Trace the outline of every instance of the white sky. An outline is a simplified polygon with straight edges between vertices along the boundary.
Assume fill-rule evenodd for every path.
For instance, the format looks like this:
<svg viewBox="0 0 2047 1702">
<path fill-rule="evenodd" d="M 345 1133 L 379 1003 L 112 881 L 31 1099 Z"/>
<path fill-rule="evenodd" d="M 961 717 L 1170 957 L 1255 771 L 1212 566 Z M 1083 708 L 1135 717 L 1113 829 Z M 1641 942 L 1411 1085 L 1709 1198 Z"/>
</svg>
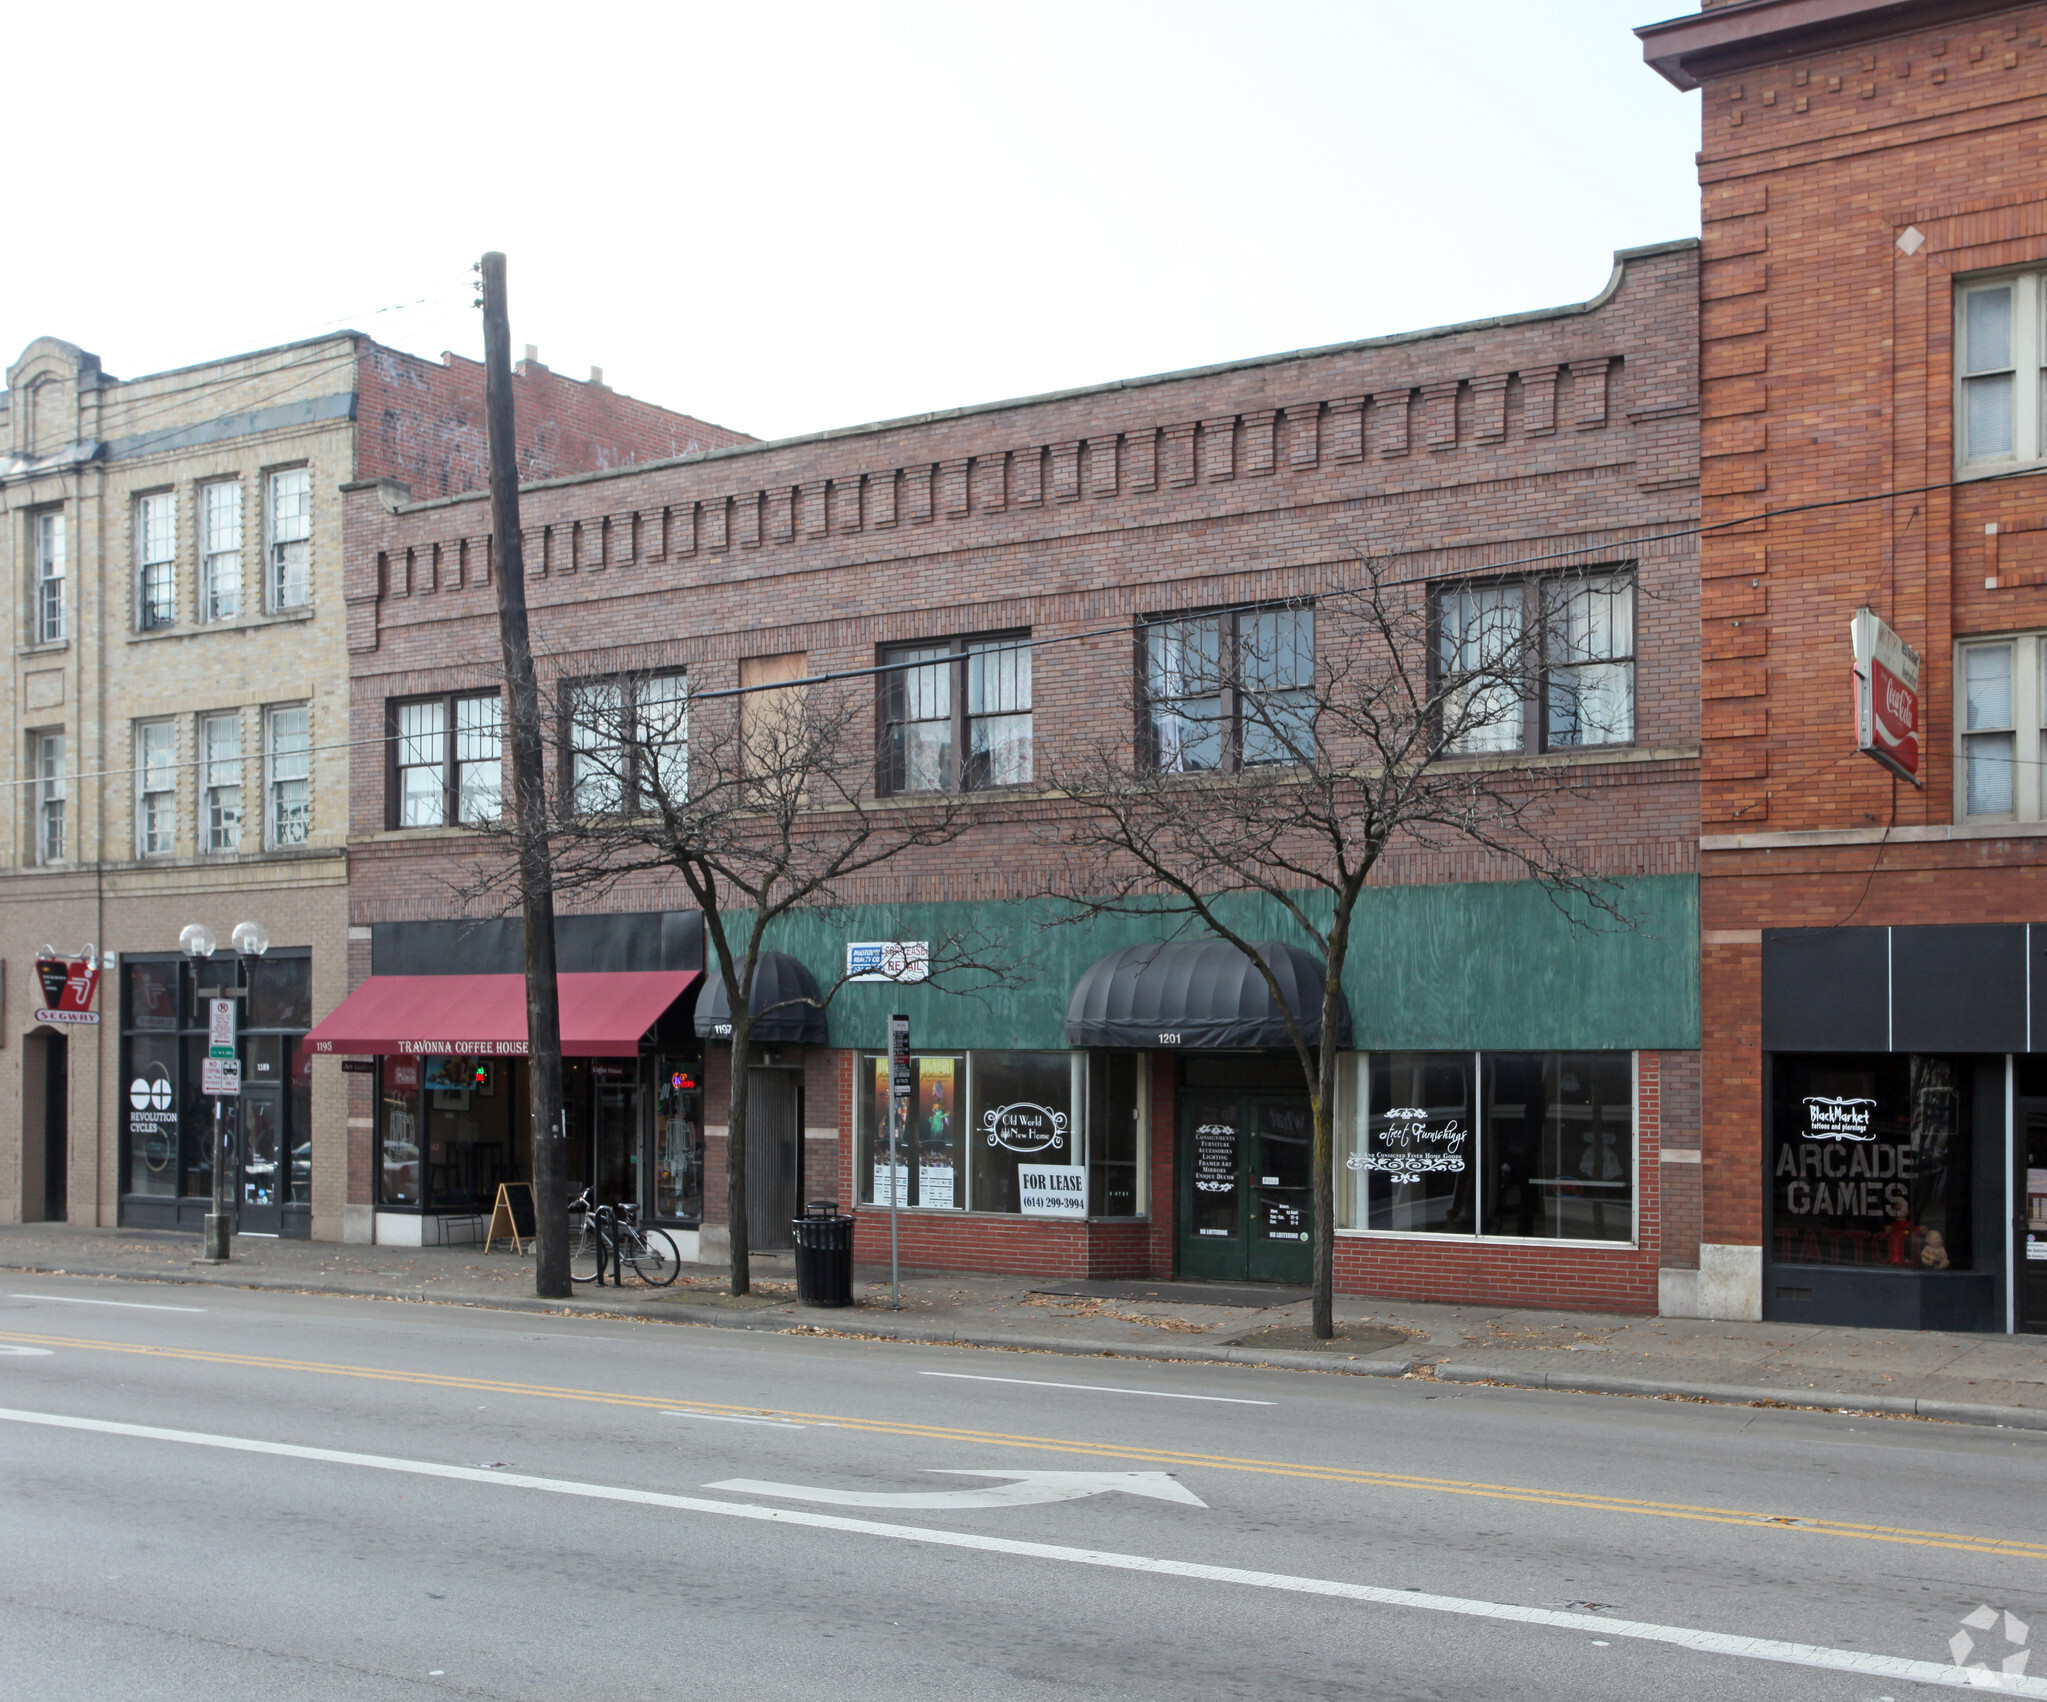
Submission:
<svg viewBox="0 0 2047 1702">
<path fill-rule="evenodd" d="M 598 363 L 613 388 L 768 437 L 1584 299 L 1603 285 L 1614 249 L 1696 234 L 1697 106 L 1644 67 L 1630 26 L 1693 8 L 1682 0 L 1471 0 L 1457 8 L 1392 0 L 1037 0 L 1021 4 L 387 4 L 137 6 L 106 9 L 24 6 L 11 12 L 12 251 L 0 273 L 0 362 L 43 333 L 83 344 L 123 378 L 350 325 L 410 351 L 482 353 L 469 266 L 486 247 L 508 252 L 513 342 L 577 378 Z"/>
</svg>

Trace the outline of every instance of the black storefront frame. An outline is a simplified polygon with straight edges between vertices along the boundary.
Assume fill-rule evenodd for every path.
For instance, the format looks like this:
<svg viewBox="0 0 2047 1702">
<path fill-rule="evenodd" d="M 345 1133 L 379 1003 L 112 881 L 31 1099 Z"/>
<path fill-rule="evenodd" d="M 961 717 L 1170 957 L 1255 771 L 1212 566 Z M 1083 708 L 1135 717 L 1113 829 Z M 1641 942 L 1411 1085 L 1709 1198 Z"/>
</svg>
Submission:
<svg viewBox="0 0 2047 1702">
<path fill-rule="evenodd" d="M 2022 1182 L 2014 1140 L 2012 1085 L 2016 1058 L 2047 1052 L 2047 927 L 2027 923 L 1763 930 L 1760 1017 L 1761 1060 L 1762 1316 L 1765 1320 L 1881 1328 L 2008 1332 L 2016 1327 L 2015 1266 Z M 1786 1056 L 1827 1054 L 1906 1058 L 1916 1054 L 1952 1056 L 1968 1073 L 1973 1149 L 1970 1169 L 1971 1269 L 1939 1271 L 1804 1263 L 1780 1258 L 1775 1183 L 1778 1064 Z"/>
<path fill-rule="evenodd" d="M 597 1099 L 604 1086 L 599 1066 L 631 1064 L 639 1100 L 634 1137 L 638 1147 L 639 1201 L 644 1220 L 672 1229 L 700 1229 L 703 1188 L 703 1071 L 700 1046 L 688 1054 L 679 1039 L 674 1045 L 645 1046 L 632 1057 L 565 1058 L 566 1066 L 586 1065 L 579 1105 L 571 1106 L 571 1129 L 580 1152 L 567 1187 L 571 1198 L 587 1183 L 598 1183 Z M 665 1214 L 659 1208 L 659 1109 L 661 1072 L 687 1064 L 696 1084 L 689 1092 L 697 1111 L 698 1214 L 694 1216 Z M 490 1216 L 494 1196 L 456 1203 L 430 1203 L 424 1179 L 420 1184 L 421 1200 L 412 1204 L 388 1204 L 382 1197 L 388 1119 L 384 1081 L 387 1053 L 374 1057 L 373 1120 L 370 1182 L 374 1214 L 455 1219 Z M 524 1085 L 513 1091 L 512 1082 L 524 1082 L 527 1058 L 511 1057 L 488 1060 L 505 1073 L 505 1090 L 530 1114 Z M 419 1057 L 423 1082 L 411 1091 L 418 1096 L 421 1116 L 426 1113 L 424 1072 L 429 1058 Z M 502 1178 L 530 1185 L 531 1173 Z M 427 1154 L 415 1158 L 426 1176 Z M 516 1128 L 511 1138 L 515 1156 L 519 1146 Z"/>
<path fill-rule="evenodd" d="M 218 953 L 203 966 L 180 953 L 134 951 L 115 954 L 113 964 L 119 1025 L 116 1050 L 119 1088 L 117 1223 L 122 1227 L 200 1230 L 211 1207 L 212 1110 L 186 1068 L 194 1039 L 206 1033 L 197 992 L 200 974 L 235 978 L 238 969 L 230 952 Z M 171 1108 L 179 1138 L 169 1161 L 176 1165 L 182 1189 L 187 1142 L 204 1157 L 205 1188 L 167 1194 L 136 1193 L 130 1187 L 139 1106 L 133 1100 L 138 1067 L 132 1061 L 131 1042 L 167 1036 L 172 1041 Z M 311 1108 L 308 1091 L 304 1128 L 300 1128 L 292 1079 L 303 1063 L 299 1044 L 310 1027 L 311 947 L 273 948 L 238 977 L 245 987 L 269 963 L 306 962 L 308 1002 L 305 1026 L 255 1025 L 246 1021 L 252 1000 L 238 1000 L 238 1043 L 245 1083 L 254 1083 L 249 1059 L 253 1042 L 275 1039 L 282 1062 L 280 1149 L 287 1167 L 302 1138 L 307 1146 L 307 1199 L 277 1205 L 280 1237 L 309 1240 L 312 1230 Z M 168 1031 L 140 1029 L 135 1023 L 129 968 L 139 965 L 166 965 L 176 970 L 177 1025 Z M 231 1216 L 241 1234 L 244 1147 L 240 1103 L 232 1102 L 228 1111 L 234 1183 L 230 1190 Z"/>
</svg>

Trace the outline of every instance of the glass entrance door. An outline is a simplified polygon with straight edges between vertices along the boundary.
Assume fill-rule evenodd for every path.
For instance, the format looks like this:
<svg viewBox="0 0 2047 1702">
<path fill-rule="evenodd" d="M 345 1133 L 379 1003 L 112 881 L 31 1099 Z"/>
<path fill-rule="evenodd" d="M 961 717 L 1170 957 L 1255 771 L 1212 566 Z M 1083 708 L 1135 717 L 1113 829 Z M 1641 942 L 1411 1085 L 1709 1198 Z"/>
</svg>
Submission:
<svg viewBox="0 0 2047 1702">
<path fill-rule="evenodd" d="M 1312 1194 L 1311 1123 L 1306 1095 L 1268 1089 L 1187 1088 L 1180 1095 L 1179 1274 L 1194 1279 L 1306 1283 L 1311 1275 Z"/>
<path fill-rule="evenodd" d="M 2047 1058 L 2022 1058 L 2015 1061 L 2015 1140 L 2018 1171 L 2015 1181 L 2016 1326 L 2020 1332 L 2047 1333 Z"/>
<path fill-rule="evenodd" d="M 239 1138 L 239 1233 L 275 1236 L 280 1233 L 286 1180 L 283 1141 L 283 1084 L 277 1081 L 245 1085 L 229 1112 L 237 1121 Z"/>
</svg>

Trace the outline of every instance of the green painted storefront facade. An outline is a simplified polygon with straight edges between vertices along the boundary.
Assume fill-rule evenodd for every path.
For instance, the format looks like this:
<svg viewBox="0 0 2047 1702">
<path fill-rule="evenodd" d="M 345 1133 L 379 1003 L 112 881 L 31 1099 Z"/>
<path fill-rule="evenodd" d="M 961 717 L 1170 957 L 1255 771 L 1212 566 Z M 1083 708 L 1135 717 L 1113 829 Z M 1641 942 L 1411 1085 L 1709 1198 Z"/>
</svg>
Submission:
<svg viewBox="0 0 2047 1702">
<path fill-rule="evenodd" d="M 1625 922 L 1581 904 L 1562 903 L 1530 881 L 1373 889 L 1360 903 L 1345 981 L 1359 1049 L 1639 1050 L 1696 1048 L 1699 1044 L 1698 885 L 1689 875 L 1639 877 L 1613 883 Z M 977 956 L 1004 966 L 1005 980 L 971 997 L 924 986 L 848 984 L 834 997 L 827 1017 L 834 1046 L 881 1049 L 890 1012 L 907 1012 L 918 1049 L 1063 1048 L 1066 999 L 1079 976 L 1097 957 L 1164 935 L 1171 923 L 1136 916 L 1057 925 L 1058 907 L 1048 900 L 1007 904 L 860 907 L 786 917 L 771 930 L 768 946 L 800 958 L 826 987 L 842 973 L 848 941 L 972 937 Z M 1254 937 L 1299 938 L 1276 904 L 1246 899 L 1232 906 L 1232 922 Z"/>
</svg>

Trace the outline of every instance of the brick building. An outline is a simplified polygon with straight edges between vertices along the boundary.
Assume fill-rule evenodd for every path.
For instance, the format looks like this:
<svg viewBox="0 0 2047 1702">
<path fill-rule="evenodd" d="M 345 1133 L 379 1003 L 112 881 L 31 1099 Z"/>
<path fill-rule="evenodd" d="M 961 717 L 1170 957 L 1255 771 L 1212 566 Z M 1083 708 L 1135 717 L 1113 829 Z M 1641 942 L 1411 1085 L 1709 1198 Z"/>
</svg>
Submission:
<svg viewBox="0 0 2047 1702">
<path fill-rule="evenodd" d="M 397 476 L 434 493 L 470 490 L 483 482 L 480 367 L 455 357 L 424 361 L 347 332 L 137 379 L 119 381 L 74 345 L 38 338 L 10 368 L 0 402 L 0 558 L 14 591 L 1 607 L 13 659 L 1 747 L 10 808 L 0 812 L 0 1002 L 0 1043 L 21 1061 L 0 1071 L 0 1220 L 60 1218 L 91 1224 L 196 1225 L 211 1187 L 210 1109 L 199 1093 L 198 980 L 177 954 L 181 927 L 202 922 L 222 944 L 210 982 L 233 978 L 226 942 L 235 923 L 257 921 L 272 943 L 251 974 L 241 1044 L 247 1084 L 235 1191 L 244 1232 L 340 1236 L 346 1111 L 336 1083 L 315 1081 L 297 1062 L 297 1037 L 345 993 L 349 770 L 340 487 L 358 476 Z M 522 465 L 532 477 L 581 471 L 748 441 L 739 435 L 549 373 L 530 357 L 518 375 Z M 71 1009 L 39 984 L 39 959 L 80 966 Z"/>
<path fill-rule="evenodd" d="M 2037 1061 L 2047 894 L 2040 871 L 2047 695 L 2047 490 L 2041 374 L 2047 369 L 2047 7 L 1953 1 L 1745 0 L 1640 30 L 1648 60 L 1678 87 L 1703 89 L 1701 310 L 1703 502 L 1703 628 L 1702 927 L 1704 1239 L 1694 1306 L 1707 1315 L 1978 1329 L 2047 1328 L 2047 1079 Z M 1917 654 L 1917 749 L 1889 768 L 1860 753 L 1849 626 L 1865 609 Z"/>
<path fill-rule="evenodd" d="M 1681 241 L 1618 256 L 1610 285 L 1589 303 L 529 484 L 522 508 L 535 646 L 564 683 L 629 676 L 695 692 L 919 659 L 937 714 L 974 717 L 973 647 L 1028 638 L 1032 665 L 1000 707 L 1026 729 L 963 842 L 903 858 L 847 895 L 849 912 L 795 917 L 772 942 L 788 975 L 835 982 L 851 943 L 941 933 L 961 913 L 1032 934 L 1031 975 L 976 1004 L 920 987 L 848 985 L 818 1024 L 772 1037 L 752 1093 L 759 1245 L 785 1244 L 791 1203 L 824 1194 L 858 1207 L 861 1257 L 885 1250 L 889 1175 L 875 1152 L 876 1057 L 892 1007 L 913 1017 L 920 1152 L 901 1180 L 903 1256 L 914 1265 L 1070 1274 L 1300 1276 L 1306 1259 L 1298 1070 L 1289 1053 L 1090 1046 L 1069 1005 L 1077 985 L 1122 948 L 1160 943 L 1135 921 L 1037 933 L 1045 872 L 1030 835 L 1063 807 L 1044 779 L 1106 727 L 1138 740 L 1161 622 L 1213 640 L 1245 605 L 1296 609 L 1345 590 L 1369 556 L 1402 575 L 1519 598 L 1564 568 L 1622 607 L 1602 656 L 1627 696 L 1627 731 L 1600 745 L 1515 732 L 1489 760 L 1563 770 L 1584 787 L 1566 831 L 1643 922 L 1639 932 L 1580 933 L 1512 869 L 1470 852 L 1395 854 L 1366 900 L 1347 993 L 1354 1022 L 1337 1265 L 1346 1290 L 1655 1310 L 1664 1265 L 1690 1273 L 1697 1243 L 1697 556 L 1689 529 L 1697 518 L 1697 244 Z M 464 714 L 495 714 L 499 684 L 486 502 L 362 481 L 348 489 L 346 572 L 354 740 L 394 754 L 352 770 L 351 998 L 320 1045 L 379 1061 L 350 1080 L 349 1234 L 428 1242 L 468 1235 L 491 1180 L 524 1174 L 522 1016 L 488 977 L 518 969 L 516 931 L 500 921 L 464 928 L 450 872 L 467 854 L 457 738 Z M 637 1200 L 690 1250 L 714 1255 L 722 1239 L 724 1052 L 693 1000 L 704 940 L 680 888 L 643 879 L 562 919 L 561 946 L 581 1038 L 568 1048 L 574 1179 Z M 1019 1107 L 1069 1132 L 1091 1196 L 1084 1221 L 1022 1215 L 1009 1115 Z M 1482 1192 L 1366 1180 L 1388 1107 L 1421 1093 Z M 1192 1208 L 1195 1163 L 1213 1165 L 1227 1223 L 1204 1233 Z M 598 1022 L 599 983 L 617 977 L 615 1007 L 609 1028 Z M 318 1055 L 313 1079 L 338 1080 L 339 1059 Z"/>
</svg>

